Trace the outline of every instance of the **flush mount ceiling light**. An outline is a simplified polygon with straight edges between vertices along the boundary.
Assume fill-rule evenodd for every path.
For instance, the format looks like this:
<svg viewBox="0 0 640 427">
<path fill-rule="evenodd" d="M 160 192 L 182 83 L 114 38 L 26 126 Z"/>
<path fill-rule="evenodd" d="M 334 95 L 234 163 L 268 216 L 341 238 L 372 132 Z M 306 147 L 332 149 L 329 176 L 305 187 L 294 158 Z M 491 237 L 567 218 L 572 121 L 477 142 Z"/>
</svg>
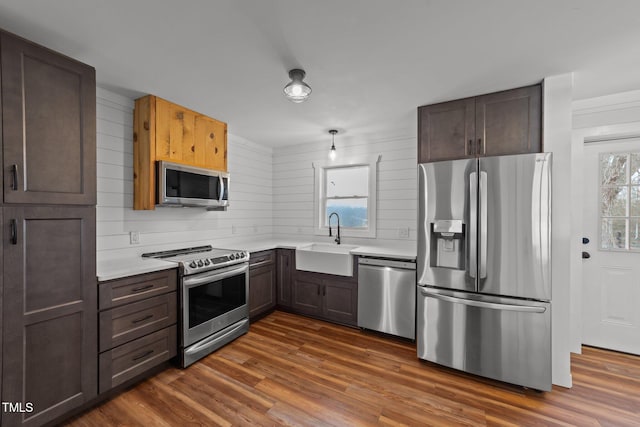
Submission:
<svg viewBox="0 0 640 427">
<path fill-rule="evenodd" d="M 300 103 L 306 100 L 309 96 L 312 90 L 303 80 L 306 74 L 304 70 L 298 69 L 293 69 L 289 71 L 289 77 L 293 80 L 285 86 L 283 90 L 285 94 L 289 100 L 295 103 Z"/>
<path fill-rule="evenodd" d="M 336 150 L 334 141 L 335 137 L 335 136 L 338 132 L 338 130 L 332 129 L 328 131 L 332 136 L 332 145 L 330 149 L 329 156 L 331 160 L 335 160 L 336 156 Z"/>
</svg>

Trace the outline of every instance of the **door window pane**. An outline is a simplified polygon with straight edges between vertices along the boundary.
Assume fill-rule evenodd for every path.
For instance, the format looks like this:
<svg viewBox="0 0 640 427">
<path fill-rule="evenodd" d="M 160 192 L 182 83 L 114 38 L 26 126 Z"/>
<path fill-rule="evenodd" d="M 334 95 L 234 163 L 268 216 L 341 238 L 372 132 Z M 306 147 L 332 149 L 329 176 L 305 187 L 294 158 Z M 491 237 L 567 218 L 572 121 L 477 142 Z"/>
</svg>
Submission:
<svg viewBox="0 0 640 427">
<path fill-rule="evenodd" d="M 601 237 L 601 249 L 626 249 L 626 219 L 615 219 L 607 218 L 602 220 Z"/>
<path fill-rule="evenodd" d="M 630 211 L 629 216 L 640 216 L 640 186 L 631 186 L 630 205 Z"/>
<path fill-rule="evenodd" d="M 640 250 L 640 243 L 638 235 L 638 222 L 640 218 L 640 152 L 625 153 L 607 153 L 600 156 L 600 191 L 601 249 L 620 250 Z"/>
<path fill-rule="evenodd" d="M 640 218 L 631 218 L 629 222 L 629 243 L 630 249 L 640 250 Z"/>
<path fill-rule="evenodd" d="M 630 175 L 632 184 L 640 184 L 640 153 L 632 153 L 631 156 L 631 171 Z"/>
<path fill-rule="evenodd" d="M 627 209 L 628 187 L 624 186 L 618 187 L 605 187 L 601 188 L 601 213 L 603 217 L 616 216 L 621 216 L 623 217 L 627 215 Z"/>
<path fill-rule="evenodd" d="M 628 172 L 627 174 L 628 153 L 622 154 L 606 154 L 601 156 L 601 185 L 604 186 L 627 184 Z"/>
</svg>

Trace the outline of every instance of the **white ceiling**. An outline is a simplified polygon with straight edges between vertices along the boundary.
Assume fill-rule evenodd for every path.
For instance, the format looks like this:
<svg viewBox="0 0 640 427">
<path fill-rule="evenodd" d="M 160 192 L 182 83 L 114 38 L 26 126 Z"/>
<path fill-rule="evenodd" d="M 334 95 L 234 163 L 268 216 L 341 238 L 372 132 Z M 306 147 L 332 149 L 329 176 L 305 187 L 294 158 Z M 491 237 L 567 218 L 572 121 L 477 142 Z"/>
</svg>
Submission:
<svg viewBox="0 0 640 427">
<path fill-rule="evenodd" d="M 416 135 L 416 106 L 536 83 L 551 75 L 574 72 L 574 98 L 581 99 L 640 88 L 640 0 L 267 0 L 0 0 L 0 27 L 95 66 L 99 85 L 133 97 L 152 93 L 229 123 L 229 132 L 261 144 L 276 146 L 331 140 L 326 130 L 337 127 L 341 132 L 337 137 L 378 139 Z M 313 92 L 307 102 L 297 105 L 286 100 L 281 90 L 288 81 L 287 71 L 293 68 L 303 68 Z"/>
</svg>

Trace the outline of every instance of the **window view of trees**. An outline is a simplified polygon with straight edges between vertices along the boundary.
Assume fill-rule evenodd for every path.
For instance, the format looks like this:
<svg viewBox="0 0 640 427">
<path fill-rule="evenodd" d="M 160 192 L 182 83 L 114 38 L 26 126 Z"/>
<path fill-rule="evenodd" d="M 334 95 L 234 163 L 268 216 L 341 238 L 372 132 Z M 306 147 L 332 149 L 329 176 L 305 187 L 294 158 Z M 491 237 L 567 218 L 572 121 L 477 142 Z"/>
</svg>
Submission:
<svg viewBox="0 0 640 427">
<path fill-rule="evenodd" d="M 601 249 L 623 249 L 640 250 L 640 152 L 634 153 L 612 153 L 600 155 L 600 206 L 601 228 Z"/>
</svg>

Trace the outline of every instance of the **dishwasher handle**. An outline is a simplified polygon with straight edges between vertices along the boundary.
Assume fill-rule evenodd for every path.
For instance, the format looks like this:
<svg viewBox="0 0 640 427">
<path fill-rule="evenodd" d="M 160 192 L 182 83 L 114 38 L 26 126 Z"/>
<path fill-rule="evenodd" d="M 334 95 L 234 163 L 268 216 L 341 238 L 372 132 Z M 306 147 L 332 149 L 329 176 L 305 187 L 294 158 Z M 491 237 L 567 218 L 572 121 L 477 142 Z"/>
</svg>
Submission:
<svg viewBox="0 0 640 427">
<path fill-rule="evenodd" d="M 359 260 L 359 265 L 369 265 L 374 266 L 387 267 L 410 270 L 416 270 L 416 265 L 414 261 L 402 260 L 396 260 L 373 258 L 364 258 L 360 257 Z"/>
</svg>

